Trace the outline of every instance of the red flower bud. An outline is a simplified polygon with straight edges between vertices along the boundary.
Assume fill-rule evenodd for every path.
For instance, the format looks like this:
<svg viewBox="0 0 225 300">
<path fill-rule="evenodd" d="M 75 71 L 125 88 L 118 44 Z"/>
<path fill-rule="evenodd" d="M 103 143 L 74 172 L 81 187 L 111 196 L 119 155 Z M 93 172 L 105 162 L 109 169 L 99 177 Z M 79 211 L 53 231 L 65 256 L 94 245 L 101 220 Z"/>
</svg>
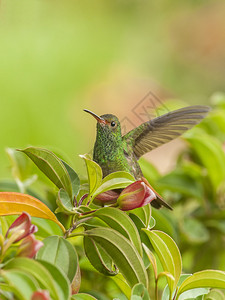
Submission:
<svg viewBox="0 0 225 300">
<path fill-rule="evenodd" d="M 31 218 L 29 214 L 25 212 L 23 212 L 11 225 L 8 230 L 6 234 L 6 238 L 7 238 L 13 235 L 13 233 L 20 231 L 21 231 L 21 234 L 16 239 L 14 242 L 17 242 L 29 235 L 33 233 L 37 232 L 38 228 L 34 225 L 31 222 Z"/>
<path fill-rule="evenodd" d="M 31 300 L 50 300 L 50 296 L 48 291 L 47 290 L 44 290 L 40 291 L 35 291 L 32 295 Z"/>
<path fill-rule="evenodd" d="M 117 203 L 122 210 L 126 211 L 134 209 L 146 205 L 156 198 L 156 196 L 154 192 L 142 181 L 136 181 L 125 188 L 121 193 L 118 199 L 117 198 Z"/>
<path fill-rule="evenodd" d="M 31 258 L 33 258 L 36 254 L 39 249 L 43 246 L 43 243 L 40 241 L 35 239 L 35 236 L 32 234 L 30 234 L 30 235 L 24 238 L 20 245 L 18 249 L 18 256 L 26 257 Z"/>
</svg>

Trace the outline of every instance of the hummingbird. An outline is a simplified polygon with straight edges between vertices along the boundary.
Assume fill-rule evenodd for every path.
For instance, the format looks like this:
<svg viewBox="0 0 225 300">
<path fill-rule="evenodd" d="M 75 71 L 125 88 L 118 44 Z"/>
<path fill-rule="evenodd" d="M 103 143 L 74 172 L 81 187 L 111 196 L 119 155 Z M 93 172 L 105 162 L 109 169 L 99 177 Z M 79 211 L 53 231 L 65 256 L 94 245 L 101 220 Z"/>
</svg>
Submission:
<svg viewBox="0 0 225 300">
<path fill-rule="evenodd" d="M 143 123 L 122 136 L 121 129 L 121 125 L 119 120 L 114 114 L 106 114 L 99 116 L 91 111 L 86 109 L 83 110 L 92 115 L 97 121 L 97 132 L 93 155 L 93 160 L 101 166 L 104 177 L 113 172 L 120 171 L 125 171 L 131 174 L 137 180 L 141 180 L 152 189 L 156 195 L 156 199 L 151 202 L 151 205 L 157 209 L 163 206 L 167 208 L 172 209 L 152 187 L 144 176 L 138 163 L 139 158 L 145 154 L 158 147 L 176 138 L 199 123 L 207 115 L 211 108 L 207 106 L 194 105 L 175 110 L 155 118 Z"/>
</svg>

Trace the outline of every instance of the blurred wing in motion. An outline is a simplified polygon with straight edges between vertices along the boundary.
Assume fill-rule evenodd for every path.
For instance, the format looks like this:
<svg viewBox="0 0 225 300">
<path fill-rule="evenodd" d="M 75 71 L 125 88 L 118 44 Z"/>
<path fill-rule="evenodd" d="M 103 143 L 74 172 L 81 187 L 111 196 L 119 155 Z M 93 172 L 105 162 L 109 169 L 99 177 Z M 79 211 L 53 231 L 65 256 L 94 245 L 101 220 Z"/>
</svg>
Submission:
<svg viewBox="0 0 225 300">
<path fill-rule="evenodd" d="M 129 145 L 133 148 L 134 153 L 137 159 L 146 153 L 176 138 L 197 124 L 207 115 L 211 108 L 207 106 L 189 106 L 168 113 L 153 119 L 140 125 L 123 136 L 123 140 Z"/>
</svg>

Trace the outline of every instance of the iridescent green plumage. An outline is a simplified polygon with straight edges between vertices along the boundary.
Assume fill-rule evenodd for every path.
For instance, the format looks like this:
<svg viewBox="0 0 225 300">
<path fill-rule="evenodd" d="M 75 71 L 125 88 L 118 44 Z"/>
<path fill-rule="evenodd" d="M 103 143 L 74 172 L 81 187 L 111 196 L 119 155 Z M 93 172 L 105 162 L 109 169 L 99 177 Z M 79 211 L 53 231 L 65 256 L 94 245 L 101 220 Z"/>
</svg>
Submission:
<svg viewBox="0 0 225 300">
<path fill-rule="evenodd" d="M 143 175 L 139 165 L 138 160 L 141 156 L 157 147 L 174 139 L 201 121 L 207 114 L 210 108 L 206 106 L 189 106 L 166 114 L 144 123 L 130 131 L 126 135 L 122 136 L 120 123 L 117 117 L 110 114 L 106 114 L 99 117 L 86 109 L 85 111 L 93 115 L 97 121 L 97 133 L 94 151 L 93 160 L 97 162 L 102 168 L 104 177 L 109 174 L 116 171 L 124 171 L 128 172 L 134 176 L 136 180 L 143 180 Z M 161 198 L 157 193 L 158 198 L 151 203 L 157 208 L 164 206 L 169 207 Z"/>
</svg>

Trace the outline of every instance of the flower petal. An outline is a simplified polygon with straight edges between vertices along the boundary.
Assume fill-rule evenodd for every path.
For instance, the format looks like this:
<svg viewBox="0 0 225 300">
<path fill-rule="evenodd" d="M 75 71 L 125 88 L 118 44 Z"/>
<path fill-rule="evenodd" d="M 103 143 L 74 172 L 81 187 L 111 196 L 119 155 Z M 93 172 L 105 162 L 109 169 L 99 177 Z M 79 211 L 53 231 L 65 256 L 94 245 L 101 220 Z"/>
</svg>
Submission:
<svg viewBox="0 0 225 300">
<path fill-rule="evenodd" d="M 146 186 L 144 182 L 140 181 L 136 181 L 124 189 L 121 193 L 117 201 L 117 203 L 121 209 L 125 211 L 130 210 L 143 206 L 144 199 L 146 191 Z"/>
<path fill-rule="evenodd" d="M 148 204 L 152 201 L 157 198 L 155 193 L 154 193 L 152 189 L 146 185 L 146 192 L 144 198 L 144 202 L 143 200 L 142 206 L 144 206 Z"/>
<path fill-rule="evenodd" d="M 24 238 L 20 245 L 18 249 L 18 256 L 26 257 L 31 258 L 33 258 L 36 254 L 39 249 L 44 245 L 43 242 L 40 241 L 35 239 L 35 236 L 32 234 L 31 234 Z"/>
<path fill-rule="evenodd" d="M 25 237 L 33 233 L 37 232 L 38 228 L 35 225 L 31 224 L 31 218 L 29 214 L 25 212 L 23 212 L 11 225 L 8 230 L 6 234 L 6 238 L 13 235 L 13 233 L 14 233 L 20 230 L 22 231 L 21 236 L 20 234 L 14 242 L 18 242 L 19 241 Z"/>
</svg>

